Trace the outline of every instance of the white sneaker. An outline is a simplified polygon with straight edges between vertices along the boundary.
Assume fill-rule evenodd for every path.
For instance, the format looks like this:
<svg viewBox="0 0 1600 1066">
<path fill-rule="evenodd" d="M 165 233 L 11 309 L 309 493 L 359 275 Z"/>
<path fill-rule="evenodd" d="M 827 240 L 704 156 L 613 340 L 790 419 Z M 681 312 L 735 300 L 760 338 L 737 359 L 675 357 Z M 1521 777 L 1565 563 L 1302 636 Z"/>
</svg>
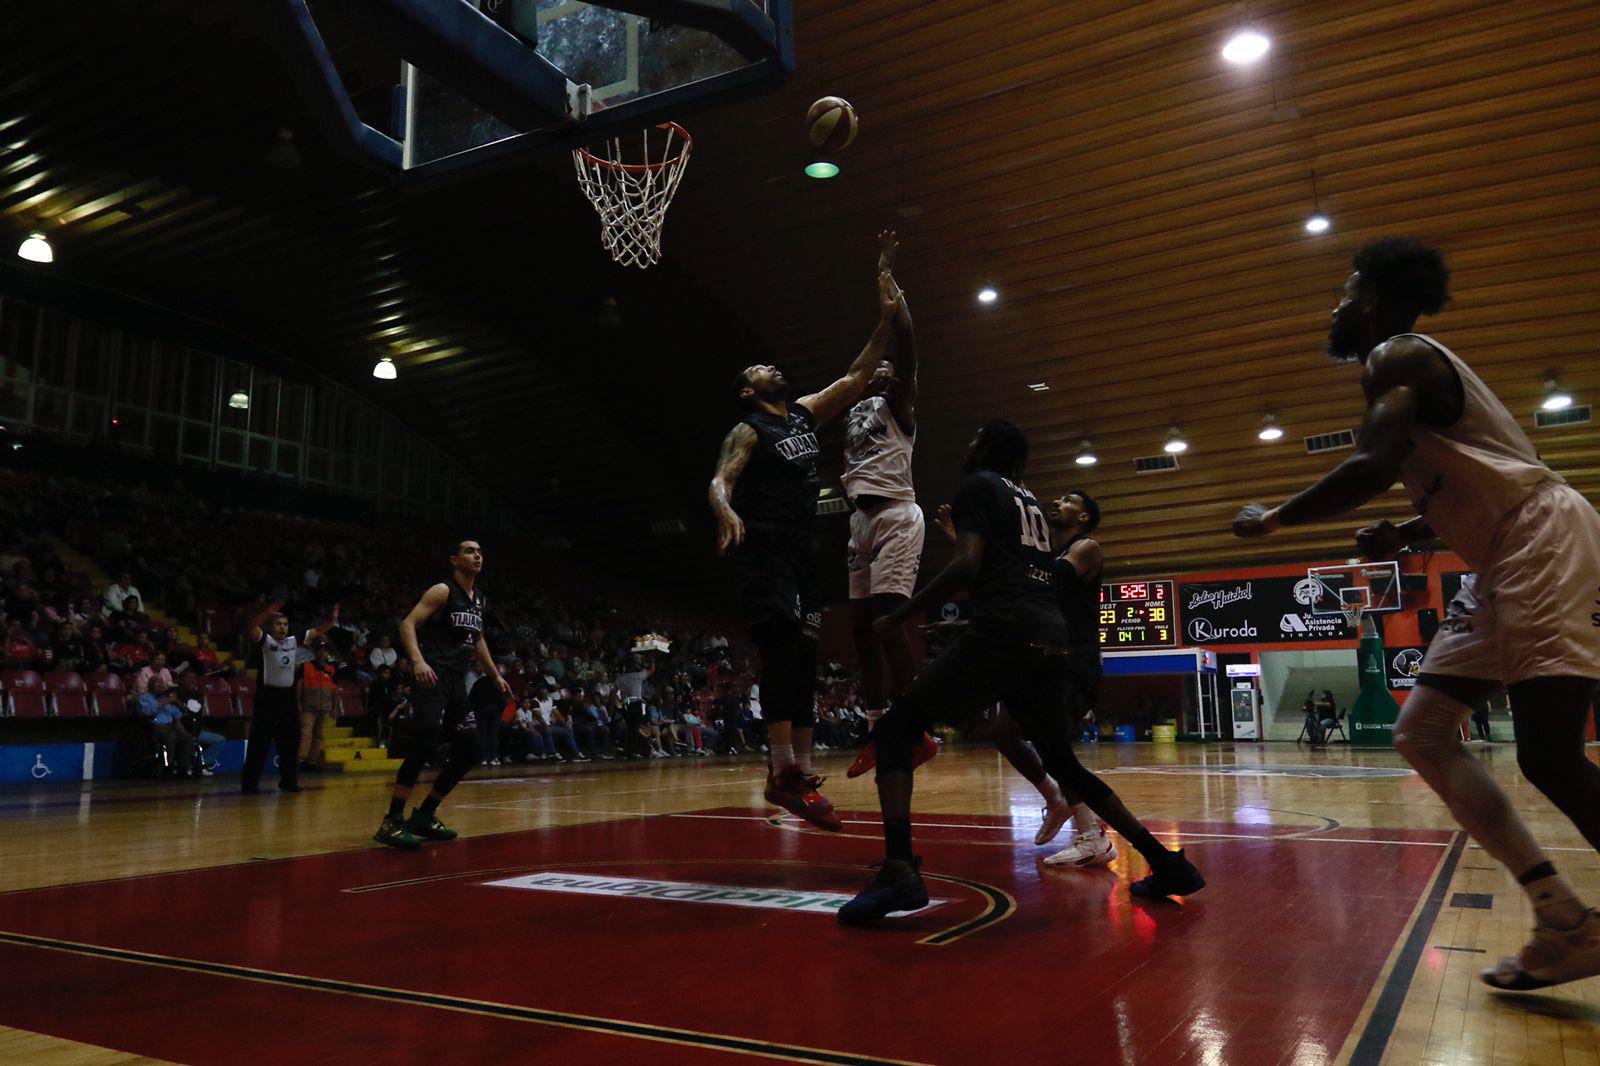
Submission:
<svg viewBox="0 0 1600 1066">
<path fill-rule="evenodd" d="M 1064 802 L 1052 804 L 1041 809 L 1042 823 L 1035 836 L 1035 846 L 1041 846 L 1047 844 L 1055 838 L 1072 815 L 1072 807 Z"/>
<path fill-rule="evenodd" d="M 1102 824 L 1093 832 L 1079 834 L 1071 846 L 1044 859 L 1045 865 L 1084 868 L 1109 865 L 1117 856 L 1117 850 Z"/>
<path fill-rule="evenodd" d="M 490 765 L 496 767 L 501 765 L 501 761 L 499 758 L 495 758 L 490 761 Z"/>
<path fill-rule="evenodd" d="M 1504 957 L 1495 967 L 1481 971 L 1481 980 L 1500 990 L 1527 991 L 1600 975 L 1600 910 L 1591 909 L 1583 923 L 1573 930 L 1563 931 L 1546 926 L 1536 927 L 1531 941 L 1522 950 L 1519 957 Z"/>
</svg>

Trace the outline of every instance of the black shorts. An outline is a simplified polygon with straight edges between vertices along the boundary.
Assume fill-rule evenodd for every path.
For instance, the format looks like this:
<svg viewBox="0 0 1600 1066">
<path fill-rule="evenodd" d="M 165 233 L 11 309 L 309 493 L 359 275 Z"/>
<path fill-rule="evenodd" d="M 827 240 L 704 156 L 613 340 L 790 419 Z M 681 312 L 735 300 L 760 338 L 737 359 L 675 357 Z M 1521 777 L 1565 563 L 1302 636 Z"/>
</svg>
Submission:
<svg viewBox="0 0 1600 1066">
<path fill-rule="evenodd" d="M 822 601 L 816 573 L 816 546 L 810 531 L 793 531 L 764 527 L 747 527 L 745 539 L 732 556 L 740 587 L 741 608 L 752 631 L 761 625 L 776 622 L 797 625 L 816 636 L 820 631 Z"/>
<path fill-rule="evenodd" d="M 925 730 L 935 723 L 957 725 L 1000 702 L 1025 733 L 1049 721 L 1070 722 L 1083 680 L 1067 652 L 969 631 L 961 636 L 921 672 L 904 695 L 894 702 L 905 707 Z"/>
<path fill-rule="evenodd" d="M 446 734 L 476 728 L 476 717 L 467 693 L 465 673 L 436 668 L 437 683 L 431 687 L 415 686 L 411 701 L 414 714 L 414 727 L 420 731 Z"/>
</svg>

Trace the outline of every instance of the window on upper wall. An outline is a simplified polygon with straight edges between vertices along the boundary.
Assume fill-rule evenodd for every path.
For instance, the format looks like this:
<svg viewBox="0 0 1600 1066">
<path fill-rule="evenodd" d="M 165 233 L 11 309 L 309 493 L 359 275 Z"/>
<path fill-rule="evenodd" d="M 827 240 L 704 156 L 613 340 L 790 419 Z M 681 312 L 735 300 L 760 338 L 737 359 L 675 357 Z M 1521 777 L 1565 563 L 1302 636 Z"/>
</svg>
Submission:
<svg viewBox="0 0 1600 1066">
<path fill-rule="evenodd" d="M 207 353 L 193 352 L 187 362 L 184 407 L 183 413 L 189 418 L 209 422 L 214 416 L 217 399 L 215 392 L 218 360 Z"/>
<path fill-rule="evenodd" d="M 253 377 L 253 386 L 249 411 L 249 421 L 252 432 L 268 436 L 277 436 L 280 395 L 280 380 L 274 376 L 256 372 Z"/>
<path fill-rule="evenodd" d="M 119 332 L 113 333 L 117 360 L 117 384 L 116 395 L 119 403 L 144 408 L 149 408 L 154 374 L 154 360 L 151 341 L 145 338 L 128 336 Z"/>
<path fill-rule="evenodd" d="M 153 387 L 151 405 L 154 410 L 170 414 L 180 414 L 182 409 L 187 353 L 184 349 L 157 344 L 153 351 Z"/>
<path fill-rule="evenodd" d="M 41 312 L 36 307 L 7 300 L 0 312 L 0 379 L 27 379 L 31 376 Z"/>
</svg>

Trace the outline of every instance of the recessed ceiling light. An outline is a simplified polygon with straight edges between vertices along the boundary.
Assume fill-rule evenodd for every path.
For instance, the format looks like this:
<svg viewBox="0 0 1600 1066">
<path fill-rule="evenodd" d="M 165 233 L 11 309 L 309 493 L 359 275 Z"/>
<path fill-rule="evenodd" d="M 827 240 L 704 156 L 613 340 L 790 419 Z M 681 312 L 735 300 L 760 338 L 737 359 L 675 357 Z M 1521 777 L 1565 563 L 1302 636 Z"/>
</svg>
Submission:
<svg viewBox="0 0 1600 1066">
<path fill-rule="evenodd" d="M 397 376 L 397 369 L 390 357 L 385 356 L 380 358 L 378 362 L 374 365 L 372 373 L 374 377 L 383 380 L 395 380 Z"/>
<path fill-rule="evenodd" d="M 1265 441 L 1274 441 L 1283 438 L 1285 432 L 1278 424 L 1274 416 L 1269 414 L 1264 417 L 1258 433 L 1258 439 Z"/>
<path fill-rule="evenodd" d="M 1186 451 L 1189 446 L 1176 425 L 1169 429 L 1164 447 L 1164 451 L 1170 454 L 1176 454 Z"/>
<path fill-rule="evenodd" d="M 1042 381 L 1028 384 L 1027 388 L 1036 393 L 1041 393 L 1050 391 L 1050 386 L 1046 383 Z"/>
<path fill-rule="evenodd" d="M 1241 30 L 1233 35 L 1225 44 L 1222 50 L 1222 56 L 1226 61 L 1239 65 L 1246 65 L 1254 63 L 1266 55 L 1271 46 L 1270 39 L 1259 32 L 1252 30 Z"/>
<path fill-rule="evenodd" d="M 836 164 L 826 161 L 817 161 L 807 165 L 803 170 L 808 177 L 821 180 L 830 179 L 838 175 L 840 169 Z"/>
<path fill-rule="evenodd" d="M 1305 223 L 1305 228 L 1308 232 L 1315 233 L 1321 233 L 1327 231 L 1331 226 L 1331 220 L 1325 215 L 1319 212 L 1309 217 Z"/>
<path fill-rule="evenodd" d="M 977 298 L 980 303 L 987 304 L 991 304 L 997 301 L 998 297 L 998 291 L 990 286 L 986 286 L 977 293 Z"/>
<path fill-rule="evenodd" d="M 1084 440 L 1080 446 L 1074 460 L 1077 465 L 1084 466 L 1092 466 L 1098 462 L 1098 458 L 1094 451 L 1090 441 Z"/>
</svg>

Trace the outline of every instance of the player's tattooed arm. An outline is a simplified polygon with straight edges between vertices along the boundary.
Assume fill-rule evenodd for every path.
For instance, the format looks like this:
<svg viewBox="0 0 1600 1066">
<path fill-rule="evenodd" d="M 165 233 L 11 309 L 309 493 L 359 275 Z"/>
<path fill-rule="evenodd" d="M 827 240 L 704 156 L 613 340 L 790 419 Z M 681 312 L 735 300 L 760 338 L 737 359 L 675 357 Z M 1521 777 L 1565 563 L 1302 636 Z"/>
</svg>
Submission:
<svg viewBox="0 0 1600 1066">
<path fill-rule="evenodd" d="M 819 426 L 845 411 L 862 397 L 875 371 L 882 362 L 894 356 L 896 333 L 894 321 L 904 296 L 888 273 L 880 273 L 878 280 L 880 318 L 870 338 L 844 375 L 822 391 L 802 397 L 798 402 L 810 411 Z"/>
<path fill-rule="evenodd" d="M 742 520 L 732 507 L 733 488 L 749 460 L 757 441 L 755 430 L 748 423 L 740 422 L 734 426 L 724 439 L 708 494 L 710 506 L 718 522 L 718 538 L 717 545 L 719 554 L 726 554 L 729 549 L 742 543 L 746 531 Z"/>
<path fill-rule="evenodd" d="M 1387 491 L 1399 477 L 1401 465 L 1408 451 L 1410 432 L 1417 419 L 1419 395 L 1435 362 L 1431 348 L 1413 337 L 1397 337 L 1374 349 L 1367 359 L 1363 387 L 1369 401 L 1354 453 L 1316 483 L 1278 507 L 1270 508 L 1254 503 L 1245 506 L 1233 520 L 1234 534 L 1243 537 L 1267 535 L 1283 526 L 1298 525 L 1336 517 L 1349 512 Z"/>
</svg>

